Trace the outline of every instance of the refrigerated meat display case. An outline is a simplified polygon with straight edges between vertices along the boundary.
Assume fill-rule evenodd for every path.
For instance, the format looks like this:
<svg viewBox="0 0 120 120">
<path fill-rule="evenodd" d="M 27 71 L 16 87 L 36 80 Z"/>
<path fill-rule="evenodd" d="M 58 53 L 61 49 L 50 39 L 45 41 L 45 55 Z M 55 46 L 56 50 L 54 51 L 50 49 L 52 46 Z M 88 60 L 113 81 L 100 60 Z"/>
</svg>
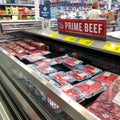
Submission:
<svg viewBox="0 0 120 120">
<path fill-rule="evenodd" d="M 22 59 L 21 56 L 17 56 L 25 46 L 19 41 L 25 41 L 27 38 L 27 42 L 30 40 L 34 40 L 34 42 L 37 42 L 34 47 L 38 46 L 38 42 L 45 44 L 45 49 L 49 53 L 43 55 L 45 58 L 50 59 L 58 58 L 61 56 L 69 56 L 69 58 L 74 58 L 78 60 L 75 63 L 75 65 L 78 65 L 78 61 L 82 61 L 81 66 L 84 65 L 89 64 L 104 71 L 107 71 L 107 76 L 110 72 L 118 76 L 120 75 L 120 64 L 119 57 L 120 59 L 120 54 L 100 49 L 94 47 L 90 47 L 74 43 L 64 41 L 56 38 L 54 39 L 49 36 L 41 34 L 37 34 L 23 31 L 19 32 L 14 32 L 7 34 L 1 34 L 0 46 L 0 78 L 1 88 L 0 86 L 1 94 L 1 98 L 2 102 L 5 98 L 5 106 L 8 106 L 8 108 L 4 107 L 9 118 L 23 120 L 23 119 L 28 120 L 45 120 L 43 119 L 50 120 L 100 120 L 99 118 L 87 110 L 87 107 L 91 105 L 99 96 L 105 89 L 90 97 L 86 99 L 82 96 L 79 96 L 79 99 L 72 98 L 64 93 L 61 89 L 64 85 L 51 79 L 48 74 L 49 73 L 41 74 L 38 69 L 33 69 L 34 65 L 32 70 L 28 65 L 36 63 L 33 58 L 29 60 L 24 58 L 36 50 L 31 51 L 30 47 L 26 47 L 27 52 Z M 70 65 L 66 66 L 64 61 L 64 64 L 60 63 L 51 66 L 58 71 L 67 72 L 74 69 Z M 8 48 L 13 48 L 13 47 L 18 49 L 15 53 L 11 52 Z M 75 85 L 79 83 L 79 81 L 76 81 L 68 85 Z M 14 43 L 19 44 L 21 47 L 18 48 Z M 4 41 L 2 36 L 7 36 Z M 10 47 L 9 44 L 12 42 L 13 43 Z M 51 70 L 51 67 L 46 70 Z M 31 45 L 31 41 L 30 41 L 29 45 Z"/>
</svg>

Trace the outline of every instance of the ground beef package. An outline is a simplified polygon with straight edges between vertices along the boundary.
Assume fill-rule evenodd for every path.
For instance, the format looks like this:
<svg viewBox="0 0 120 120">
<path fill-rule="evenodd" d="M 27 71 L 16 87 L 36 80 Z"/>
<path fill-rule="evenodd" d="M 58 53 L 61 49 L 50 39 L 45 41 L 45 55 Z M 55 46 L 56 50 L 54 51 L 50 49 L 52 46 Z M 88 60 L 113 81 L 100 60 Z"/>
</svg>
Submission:
<svg viewBox="0 0 120 120">
<path fill-rule="evenodd" d="M 96 99 L 96 100 L 92 105 L 88 107 L 88 110 L 95 114 L 97 116 L 102 120 L 120 120 L 120 77 L 118 77 L 105 92 L 101 94 L 102 95 L 98 97 L 100 98 Z"/>
</svg>

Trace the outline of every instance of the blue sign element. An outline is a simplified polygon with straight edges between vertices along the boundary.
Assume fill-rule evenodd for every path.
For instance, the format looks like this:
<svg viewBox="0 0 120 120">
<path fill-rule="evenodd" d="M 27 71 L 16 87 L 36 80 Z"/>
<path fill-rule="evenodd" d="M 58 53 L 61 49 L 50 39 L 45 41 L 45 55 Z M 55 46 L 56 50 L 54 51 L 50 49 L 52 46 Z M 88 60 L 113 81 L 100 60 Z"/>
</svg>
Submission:
<svg viewBox="0 0 120 120">
<path fill-rule="evenodd" d="M 40 5 L 40 17 L 42 17 L 46 19 L 50 19 L 51 18 L 50 11 L 50 6 L 48 5 Z"/>
</svg>

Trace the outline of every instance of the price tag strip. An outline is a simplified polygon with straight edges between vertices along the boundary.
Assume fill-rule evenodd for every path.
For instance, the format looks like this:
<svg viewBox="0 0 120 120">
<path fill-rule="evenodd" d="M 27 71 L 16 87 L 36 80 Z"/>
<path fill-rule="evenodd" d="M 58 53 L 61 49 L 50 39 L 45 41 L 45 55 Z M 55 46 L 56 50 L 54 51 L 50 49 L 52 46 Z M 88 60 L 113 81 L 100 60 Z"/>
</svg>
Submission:
<svg viewBox="0 0 120 120">
<path fill-rule="evenodd" d="M 78 37 L 71 36 L 67 36 L 63 39 L 66 41 L 70 42 L 74 42 L 77 38 Z"/>
<path fill-rule="evenodd" d="M 59 35 L 56 33 L 51 33 L 50 36 L 52 38 L 57 38 Z"/>
<path fill-rule="evenodd" d="M 93 40 L 81 38 L 78 42 L 78 44 L 81 44 L 86 46 L 90 46 L 95 42 Z"/>
<path fill-rule="evenodd" d="M 120 45 L 118 44 L 110 43 L 106 43 L 103 47 L 102 49 L 107 50 L 114 52 L 120 53 Z"/>
</svg>

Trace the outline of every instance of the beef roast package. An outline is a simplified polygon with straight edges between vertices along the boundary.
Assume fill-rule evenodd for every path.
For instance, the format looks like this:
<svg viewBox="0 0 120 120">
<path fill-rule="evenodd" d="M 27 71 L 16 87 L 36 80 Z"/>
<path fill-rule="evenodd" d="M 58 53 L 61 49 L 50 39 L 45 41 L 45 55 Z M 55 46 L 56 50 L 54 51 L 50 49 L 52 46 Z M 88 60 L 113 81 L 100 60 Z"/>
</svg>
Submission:
<svg viewBox="0 0 120 120">
<path fill-rule="evenodd" d="M 95 114 L 97 116 L 102 120 L 120 120 L 120 77 L 118 77 L 105 92 L 102 93 L 91 106 L 88 107 L 88 110 Z"/>
</svg>

